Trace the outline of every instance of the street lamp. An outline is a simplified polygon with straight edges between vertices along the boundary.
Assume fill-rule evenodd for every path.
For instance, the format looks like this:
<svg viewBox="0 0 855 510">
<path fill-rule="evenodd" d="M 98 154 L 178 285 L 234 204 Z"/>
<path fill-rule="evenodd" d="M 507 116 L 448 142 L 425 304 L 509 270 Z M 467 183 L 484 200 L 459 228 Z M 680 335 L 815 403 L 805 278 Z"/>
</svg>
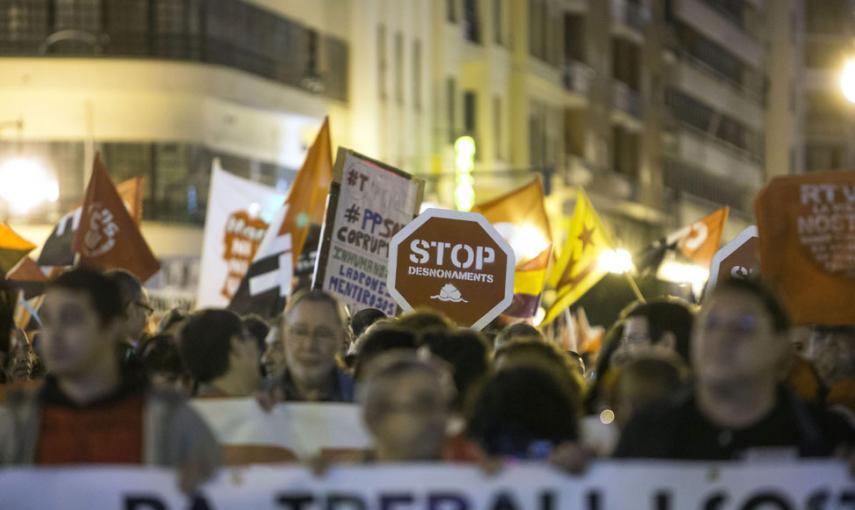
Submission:
<svg viewBox="0 0 855 510">
<path fill-rule="evenodd" d="M 839 82 L 844 97 L 851 103 L 855 103 L 855 59 L 850 58 L 846 62 L 840 75 Z"/>
<path fill-rule="evenodd" d="M 48 173 L 42 165 L 34 160 L 22 158 L 15 158 L 0 164 L 0 198 L 7 204 L 9 211 L 15 214 L 25 214 L 40 205 L 47 202 L 56 202 L 59 197 L 59 189 L 57 179 Z"/>
</svg>

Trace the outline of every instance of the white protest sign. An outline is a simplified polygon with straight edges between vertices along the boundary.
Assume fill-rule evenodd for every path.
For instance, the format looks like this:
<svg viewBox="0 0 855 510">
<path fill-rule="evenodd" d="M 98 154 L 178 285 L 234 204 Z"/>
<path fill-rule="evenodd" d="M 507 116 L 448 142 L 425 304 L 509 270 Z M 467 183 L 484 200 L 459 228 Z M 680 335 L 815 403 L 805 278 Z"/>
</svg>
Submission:
<svg viewBox="0 0 855 510">
<path fill-rule="evenodd" d="M 369 449 L 371 440 L 362 423 L 360 407 L 354 404 L 322 403 L 292 403 L 276 405 L 270 412 L 262 410 L 253 398 L 236 399 L 198 399 L 191 401 L 193 408 L 204 418 L 215 434 L 220 443 L 231 449 L 226 451 L 228 458 L 236 459 L 247 453 L 257 460 L 261 458 L 280 461 L 306 459 L 321 454 L 362 451 Z"/>
<path fill-rule="evenodd" d="M 267 510 L 597 510 L 794 510 L 798 509 L 825 510 L 852 508 L 855 501 L 855 484 L 844 463 L 827 461 L 781 464 L 722 464 L 649 462 L 603 463 L 592 465 L 584 476 L 568 476 L 542 465 L 515 465 L 491 476 L 474 467 L 416 465 L 354 466 L 333 468 L 320 477 L 303 468 L 259 466 L 223 471 L 216 479 L 202 487 L 193 500 L 177 493 L 175 474 L 167 470 L 117 468 L 105 469 L 77 467 L 70 469 L 11 469 L 0 472 L 1 507 L 13 509 L 114 510 L 256 509 Z"/>
<path fill-rule="evenodd" d="M 263 238 L 269 222 L 276 210 L 282 206 L 285 197 L 273 188 L 235 176 L 220 167 L 218 159 L 213 161 L 205 223 L 205 227 L 196 308 L 228 306 Z"/>
<path fill-rule="evenodd" d="M 346 149 L 339 149 L 321 241 L 320 251 L 313 286 L 337 295 L 350 309 L 352 313 L 364 308 L 376 308 L 389 315 L 395 315 L 396 304 L 386 287 L 389 246 L 392 237 L 417 215 L 421 202 L 423 182 L 399 170 Z"/>
</svg>

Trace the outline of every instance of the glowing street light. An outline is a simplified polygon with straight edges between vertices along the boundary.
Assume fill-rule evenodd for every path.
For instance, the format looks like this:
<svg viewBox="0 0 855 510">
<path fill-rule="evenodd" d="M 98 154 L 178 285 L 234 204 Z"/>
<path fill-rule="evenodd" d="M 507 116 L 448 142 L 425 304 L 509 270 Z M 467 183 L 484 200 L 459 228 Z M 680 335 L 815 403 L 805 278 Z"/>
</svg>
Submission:
<svg viewBox="0 0 855 510">
<path fill-rule="evenodd" d="M 709 278 L 710 272 L 708 268 L 695 264 L 681 262 L 673 260 L 663 262 L 658 271 L 657 276 L 662 280 L 669 281 L 674 283 L 687 284 L 691 285 L 693 292 L 698 297 L 703 290 L 704 286 Z"/>
<path fill-rule="evenodd" d="M 42 204 L 48 202 L 56 202 L 59 197 L 59 188 L 56 178 L 49 174 L 47 170 L 39 163 L 30 159 L 16 158 L 5 162 L 0 167 L 0 198 L 7 206 L 10 211 L 15 214 L 25 214 Z"/>
<path fill-rule="evenodd" d="M 632 259 L 632 255 L 625 249 L 615 249 L 613 250 L 604 250 L 600 255 L 598 261 L 598 265 L 600 269 L 614 274 L 623 274 L 631 272 L 635 269 Z"/>
<path fill-rule="evenodd" d="M 476 147 L 475 140 L 470 136 L 461 136 L 455 140 L 454 144 L 455 162 L 455 179 L 454 200 L 456 208 L 463 211 L 470 211 L 475 202 L 474 181 L 472 174 L 474 167 L 474 160 L 476 152 Z"/>
<path fill-rule="evenodd" d="M 844 97 L 851 103 L 855 103 L 855 59 L 848 59 L 846 62 L 840 75 L 839 82 Z"/>
</svg>

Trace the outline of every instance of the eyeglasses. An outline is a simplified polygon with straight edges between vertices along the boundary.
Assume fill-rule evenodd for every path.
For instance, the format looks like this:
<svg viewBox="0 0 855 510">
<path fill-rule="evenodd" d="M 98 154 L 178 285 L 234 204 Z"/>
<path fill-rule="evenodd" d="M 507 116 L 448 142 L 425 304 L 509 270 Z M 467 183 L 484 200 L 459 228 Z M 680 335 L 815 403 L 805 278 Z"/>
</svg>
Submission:
<svg viewBox="0 0 855 510">
<path fill-rule="evenodd" d="M 143 302 L 136 301 L 138 302 L 134 302 L 135 305 L 141 308 L 145 311 L 147 315 L 150 315 L 154 313 L 155 309 L 148 304 Z"/>
</svg>

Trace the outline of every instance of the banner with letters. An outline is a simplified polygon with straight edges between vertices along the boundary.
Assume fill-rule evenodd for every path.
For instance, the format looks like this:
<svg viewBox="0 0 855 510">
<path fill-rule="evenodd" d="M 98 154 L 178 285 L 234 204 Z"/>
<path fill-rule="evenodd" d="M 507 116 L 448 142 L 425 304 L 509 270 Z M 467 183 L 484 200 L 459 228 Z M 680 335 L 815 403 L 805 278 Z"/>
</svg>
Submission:
<svg viewBox="0 0 855 510">
<path fill-rule="evenodd" d="M 780 464 L 721 464 L 641 462 L 619 464 L 607 462 L 592 465 L 583 477 L 568 476 L 542 465 L 515 465 L 489 476 L 475 467 L 455 466 L 433 467 L 426 465 L 351 466 L 334 468 L 319 476 L 304 468 L 273 466 L 226 469 L 191 498 L 178 492 L 175 473 L 169 470 L 110 467 L 51 469 L 11 469 L 0 472 L 0 507 L 12 509 L 115 510 L 255 509 L 266 510 L 687 510 L 704 509 L 727 510 L 832 510 L 853 508 L 855 485 L 843 462 L 828 462 Z"/>
<path fill-rule="evenodd" d="M 226 399 L 198 399 L 191 401 L 194 408 L 206 421 L 224 447 L 226 460 L 229 465 L 282 462 L 289 462 L 321 456 L 327 459 L 345 459 L 360 458 L 370 447 L 370 437 L 363 427 L 360 406 L 353 404 L 323 403 L 290 403 L 277 405 L 270 411 L 264 411 L 253 398 L 230 398 Z"/>
<path fill-rule="evenodd" d="M 422 201 L 423 182 L 402 171 L 344 148 L 340 148 L 336 158 L 336 164 L 321 239 L 320 252 L 313 280 L 313 287 L 322 289 L 338 296 L 353 313 L 364 308 L 376 308 L 391 316 L 396 313 L 396 305 L 386 286 L 389 246 L 390 239 L 417 215 Z"/>
<path fill-rule="evenodd" d="M 270 219 L 284 201 L 284 195 L 265 185 L 235 176 L 221 168 L 219 160 L 215 159 L 212 164 L 211 182 L 207 207 L 199 283 L 196 301 L 197 308 L 216 307 L 227 307 L 242 280 L 263 238 Z"/>
</svg>

